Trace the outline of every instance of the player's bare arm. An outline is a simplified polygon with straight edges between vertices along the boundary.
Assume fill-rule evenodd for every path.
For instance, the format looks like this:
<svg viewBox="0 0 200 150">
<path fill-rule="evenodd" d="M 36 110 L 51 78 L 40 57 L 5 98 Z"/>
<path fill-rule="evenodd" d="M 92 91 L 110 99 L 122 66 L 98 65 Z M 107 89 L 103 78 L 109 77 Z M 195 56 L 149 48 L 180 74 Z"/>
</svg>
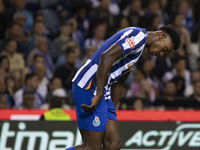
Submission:
<svg viewBox="0 0 200 150">
<path fill-rule="evenodd" d="M 125 82 L 129 75 L 131 71 L 128 72 L 122 76 L 120 78 L 117 83 L 112 84 L 111 89 L 111 95 L 113 104 L 116 109 L 116 106 L 121 96 L 123 91 L 123 87 Z"/>
<path fill-rule="evenodd" d="M 122 57 L 123 55 L 123 53 L 121 47 L 117 44 L 113 44 L 110 48 L 103 53 L 101 55 L 98 67 L 96 76 L 97 84 L 97 92 L 96 94 L 91 101 L 91 105 L 89 106 L 82 104 L 81 106 L 84 110 L 84 112 L 86 112 L 94 110 L 98 104 L 101 97 L 102 97 L 105 84 L 108 74 L 110 71 L 115 60 L 116 60 Z"/>
</svg>

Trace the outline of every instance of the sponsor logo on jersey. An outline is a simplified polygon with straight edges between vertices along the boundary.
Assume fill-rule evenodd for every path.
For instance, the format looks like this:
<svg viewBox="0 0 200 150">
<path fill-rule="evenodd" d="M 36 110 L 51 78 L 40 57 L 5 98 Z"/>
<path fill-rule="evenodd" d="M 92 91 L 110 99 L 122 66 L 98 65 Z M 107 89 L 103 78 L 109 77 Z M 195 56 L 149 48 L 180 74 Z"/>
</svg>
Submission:
<svg viewBox="0 0 200 150">
<path fill-rule="evenodd" d="M 128 68 L 132 68 L 134 66 L 135 62 L 131 62 L 133 63 L 128 64 Z"/>
<path fill-rule="evenodd" d="M 135 46 L 133 42 L 130 38 L 127 37 L 125 40 L 129 45 L 132 50 Z"/>
</svg>

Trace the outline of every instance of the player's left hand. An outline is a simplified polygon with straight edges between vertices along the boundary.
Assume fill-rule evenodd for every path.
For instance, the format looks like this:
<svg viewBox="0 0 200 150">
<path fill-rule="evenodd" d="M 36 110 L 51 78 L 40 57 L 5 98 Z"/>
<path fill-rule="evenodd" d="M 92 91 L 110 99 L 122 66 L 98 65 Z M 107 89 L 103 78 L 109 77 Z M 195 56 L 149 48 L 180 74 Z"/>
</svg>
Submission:
<svg viewBox="0 0 200 150">
<path fill-rule="evenodd" d="M 85 104 L 81 104 L 81 106 L 84 110 L 81 112 L 89 112 L 95 109 L 96 109 L 97 106 L 101 97 L 97 96 L 94 96 L 91 101 L 91 105 L 89 106 Z"/>
</svg>

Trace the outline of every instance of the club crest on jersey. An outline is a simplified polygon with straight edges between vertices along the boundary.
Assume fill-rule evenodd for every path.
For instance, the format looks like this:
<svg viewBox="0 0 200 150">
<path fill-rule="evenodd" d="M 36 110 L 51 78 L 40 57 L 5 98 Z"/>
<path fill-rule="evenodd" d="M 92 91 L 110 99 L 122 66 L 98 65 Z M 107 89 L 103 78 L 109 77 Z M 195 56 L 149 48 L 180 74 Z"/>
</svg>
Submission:
<svg viewBox="0 0 200 150">
<path fill-rule="evenodd" d="M 128 68 L 132 68 L 134 66 L 135 62 L 130 63 L 128 64 Z"/>
<path fill-rule="evenodd" d="M 92 123 L 93 123 L 94 126 L 97 127 L 101 124 L 100 123 L 99 117 L 95 116 L 95 118 Z"/>
<path fill-rule="evenodd" d="M 129 44 L 129 45 L 132 50 L 135 46 L 132 40 L 128 37 L 124 40 Z"/>
</svg>

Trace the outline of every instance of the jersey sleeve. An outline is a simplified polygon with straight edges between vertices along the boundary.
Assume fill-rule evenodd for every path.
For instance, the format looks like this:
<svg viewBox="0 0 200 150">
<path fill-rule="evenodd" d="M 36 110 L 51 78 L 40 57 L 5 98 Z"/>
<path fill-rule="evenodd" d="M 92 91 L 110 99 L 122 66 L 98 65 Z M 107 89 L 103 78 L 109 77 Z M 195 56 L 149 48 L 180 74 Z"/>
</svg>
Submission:
<svg viewBox="0 0 200 150">
<path fill-rule="evenodd" d="M 133 29 L 131 30 L 129 30 L 124 33 L 116 43 L 120 45 L 121 47 L 123 52 L 123 56 L 124 56 L 129 53 L 135 50 L 136 50 L 142 45 L 146 42 L 145 35 L 144 33 L 139 31 L 140 30 Z"/>
</svg>

